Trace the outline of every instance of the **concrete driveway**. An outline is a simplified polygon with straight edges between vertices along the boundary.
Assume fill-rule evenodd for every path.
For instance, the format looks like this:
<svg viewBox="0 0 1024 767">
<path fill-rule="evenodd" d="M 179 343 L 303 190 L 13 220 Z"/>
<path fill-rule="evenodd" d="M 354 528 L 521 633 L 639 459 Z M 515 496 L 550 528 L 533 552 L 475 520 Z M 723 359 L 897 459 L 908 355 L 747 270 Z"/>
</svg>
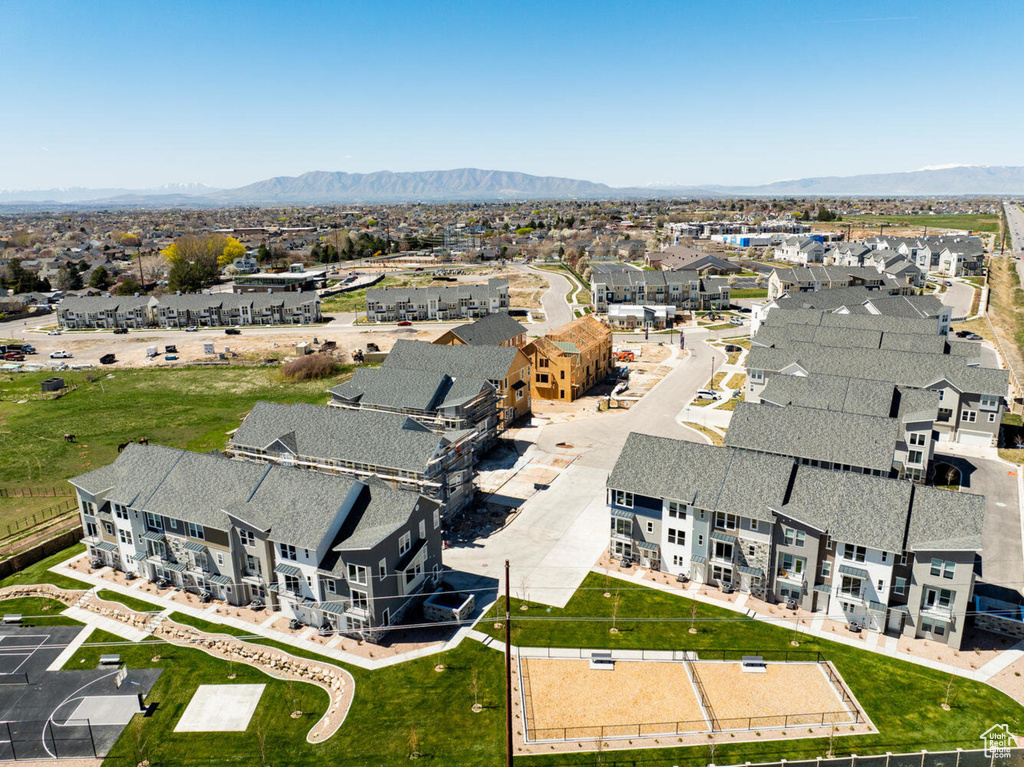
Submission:
<svg viewBox="0 0 1024 767">
<path fill-rule="evenodd" d="M 942 299 L 943 304 L 952 307 L 952 317 L 969 317 L 975 291 L 975 287 L 967 283 L 954 281 L 952 285 L 948 287 Z"/>
<path fill-rule="evenodd" d="M 546 490 L 531 497 L 525 502 L 516 518 L 504 529 L 480 541 L 456 544 L 444 552 L 445 565 L 455 571 L 493 577 L 499 579 L 499 594 L 502 589 L 504 559 L 510 559 L 510 583 L 513 596 L 563 608 L 608 544 L 608 514 L 605 502 L 605 484 L 608 474 L 605 470 L 573 464 L 562 471 Z"/>
</svg>

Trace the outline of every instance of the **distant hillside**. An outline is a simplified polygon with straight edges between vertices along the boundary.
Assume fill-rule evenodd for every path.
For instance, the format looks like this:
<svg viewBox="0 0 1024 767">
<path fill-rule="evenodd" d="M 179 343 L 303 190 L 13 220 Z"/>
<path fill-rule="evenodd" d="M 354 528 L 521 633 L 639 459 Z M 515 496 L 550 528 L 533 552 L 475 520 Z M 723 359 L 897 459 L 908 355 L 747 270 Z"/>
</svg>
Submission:
<svg viewBox="0 0 1024 767">
<path fill-rule="evenodd" d="M 886 197 L 919 196 L 1024 195 L 1024 166 L 960 166 L 900 173 L 805 178 L 752 186 L 694 186 L 631 188 L 618 188 L 585 180 L 474 168 L 400 173 L 386 171 L 364 174 L 318 171 L 291 177 L 276 177 L 234 189 L 215 189 L 198 184 L 172 184 L 149 190 L 72 188 L 37 191 L 0 191 L 0 205 L 7 209 L 177 207 L 211 207 L 237 205 L 380 203 L 427 201 L 452 201 L 456 202 L 512 200 L 762 196 L 767 197 Z"/>
<path fill-rule="evenodd" d="M 433 200 L 470 200 L 587 198 L 604 197 L 616 194 L 616 190 L 604 184 L 566 178 L 532 175 L 514 172 L 464 168 L 452 170 L 396 173 L 387 171 L 364 174 L 317 171 L 294 177 L 277 177 L 235 189 L 224 190 L 211 197 L 225 202 L 240 203 L 262 202 L 291 203 L 371 202 Z"/>
<path fill-rule="evenodd" d="M 1024 166 L 958 166 L 949 168 L 908 172 L 849 176 L 816 177 L 782 181 L 756 186 L 709 186 L 703 188 L 722 195 L 791 196 L 795 197 L 820 196 L 953 196 L 987 194 L 1024 194 Z"/>
</svg>

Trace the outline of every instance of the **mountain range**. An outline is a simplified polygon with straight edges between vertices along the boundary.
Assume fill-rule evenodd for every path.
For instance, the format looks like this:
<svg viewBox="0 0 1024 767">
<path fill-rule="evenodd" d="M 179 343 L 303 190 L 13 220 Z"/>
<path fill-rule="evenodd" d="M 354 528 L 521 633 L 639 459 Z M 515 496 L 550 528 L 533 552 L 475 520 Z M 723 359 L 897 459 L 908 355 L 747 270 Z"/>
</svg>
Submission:
<svg viewBox="0 0 1024 767">
<path fill-rule="evenodd" d="M 198 184 L 171 184 L 152 189 L 109 188 L 105 189 L 70 188 L 35 191 L 0 191 L 0 206 L 9 208 L 156 207 L 215 207 L 237 205 L 322 204 L 572 199 L 763 196 L 767 197 L 876 196 L 946 196 L 1024 194 L 1024 166 L 955 166 L 895 173 L 803 178 L 750 186 L 693 186 L 615 187 L 585 180 L 470 168 L 416 172 L 383 171 L 365 174 L 317 171 L 295 176 L 279 176 L 237 188 L 220 189 Z"/>
</svg>

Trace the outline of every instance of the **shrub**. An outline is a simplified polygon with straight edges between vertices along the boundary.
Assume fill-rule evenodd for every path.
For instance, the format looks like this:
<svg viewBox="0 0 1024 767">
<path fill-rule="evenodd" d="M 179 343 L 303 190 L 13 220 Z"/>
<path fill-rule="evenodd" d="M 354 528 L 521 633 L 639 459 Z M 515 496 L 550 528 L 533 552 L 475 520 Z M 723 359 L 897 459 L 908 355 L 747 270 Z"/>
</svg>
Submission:
<svg viewBox="0 0 1024 767">
<path fill-rule="evenodd" d="M 296 381 L 316 380 L 336 375 L 341 367 L 340 363 L 333 357 L 323 354 L 309 354 L 291 361 L 282 366 L 280 371 L 283 378 Z"/>
</svg>

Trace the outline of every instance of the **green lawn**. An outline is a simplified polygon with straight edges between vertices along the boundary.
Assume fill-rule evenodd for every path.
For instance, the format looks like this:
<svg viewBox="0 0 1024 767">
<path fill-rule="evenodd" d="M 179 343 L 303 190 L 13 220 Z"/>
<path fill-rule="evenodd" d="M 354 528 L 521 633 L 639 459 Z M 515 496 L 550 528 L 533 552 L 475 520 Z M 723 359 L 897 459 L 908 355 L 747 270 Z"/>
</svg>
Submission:
<svg viewBox="0 0 1024 767">
<path fill-rule="evenodd" d="M 564 609 L 533 606 L 524 613 L 513 600 L 513 643 L 526 646 L 723 650 L 761 654 L 792 649 L 793 630 L 750 619 L 744 615 L 597 574 L 590 574 Z M 836 747 L 859 754 L 964 748 L 977 748 L 978 734 L 997 722 L 1008 722 L 1012 731 L 1024 730 L 1024 707 L 1006 695 L 986 685 L 961 678 L 955 678 L 949 713 L 941 708 L 949 675 L 856 648 L 801 635 L 799 650 L 820 651 L 826 659 L 832 661 L 880 731 L 878 735 L 843 737 Z M 728 747 L 716 751 L 716 762 L 727 763 L 806 755 L 827 749 L 827 741 L 805 741 L 792 745 Z M 480 624 L 481 630 L 499 636 L 492 623 L 504 610 L 500 602 Z M 620 595 L 615 634 L 609 632 L 615 592 Z M 696 634 L 690 634 L 690 606 L 697 604 Z M 573 622 L 564 619 L 584 616 L 592 620 Z"/>
<path fill-rule="evenodd" d="M 33 584 L 48 583 L 62 588 L 83 590 L 87 590 L 91 587 L 85 582 L 75 580 L 65 576 L 49 572 L 49 568 L 86 550 L 84 544 L 79 543 L 55 554 L 5 578 L 0 581 L 0 587 L 24 584 Z"/>
<path fill-rule="evenodd" d="M 839 225 L 847 224 L 871 226 L 882 223 L 904 227 L 939 229 L 958 229 L 995 233 L 1000 232 L 1000 214 L 987 215 L 973 214 L 925 215 L 864 215 L 844 215 Z"/>
<path fill-rule="evenodd" d="M 110 754 L 115 763 L 137 763 L 147 758 L 154 764 L 304 765 L 318 763 L 345 765 L 396 765 L 408 763 L 410 737 L 414 730 L 422 757 L 434 763 L 459 767 L 500 764 L 503 746 L 503 655 L 468 639 L 453 651 L 374 671 L 348 668 L 356 680 L 356 701 L 339 733 L 323 745 L 307 745 L 305 735 L 327 706 L 327 695 L 311 685 L 275 680 L 250 667 L 212 657 L 200 651 L 149 641 L 134 646 L 96 631 L 65 667 L 93 667 L 105 649 L 102 642 L 118 642 L 117 651 L 130 667 L 161 667 L 165 670 L 147 700 L 160 703 L 151 719 L 135 718 Z M 564 609 L 532 606 L 525 612 L 514 602 L 513 642 L 525 645 L 755 651 L 791 650 L 792 631 L 711 606 L 697 603 L 697 634 L 690 635 L 690 600 L 591 573 Z M 819 651 L 835 664 L 881 732 L 877 735 L 837 738 L 836 752 L 863 754 L 976 747 L 977 736 L 994 723 L 1006 722 L 1014 732 L 1024 730 L 1024 708 L 989 686 L 957 678 L 953 683 L 950 712 L 940 709 L 949 676 L 858 649 L 801 636 L 799 650 Z M 172 731 L 198 684 L 265 683 L 267 688 L 247 733 L 223 733 L 207 739 Z M 812 739 L 785 743 L 719 744 L 714 761 L 722 763 L 811 758 L 828 750 L 827 739 Z M 704 765 L 709 760 L 706 747 L 605 753 L 603 765 Z M 526 763 L 547 767 L 595 764 L 593 753 L 529 757 Z M 172 613 L 172 620 L 233 634 L 243 632 Z M 609 633 L 613 599 L 602 596 L 606 592 L 620 595 L 615 635 Z M 40 605 L 22 606 L 10 599 L 0 611 L 36 613 Z M 471 714 L 475 670 L 482 713 Z M 266 641 L 260 642 L 305 657 L 333 661 Z M 480 629 L 496 635 L 493 613 L 480 623 Z M 296 721 L 288 715 L 297 708 L 305 715 Z M 433 670 L 437 662 L 446 665 L 443 673 Z"/>
<path fill-rule="evenodd" d="M 55 599 L 31 597 L 19 598 L 0 600 L 0 616 L 8 614 L 19 614 L 24 615 L 23 624 L 27 626 L 51 625 L 79 625 L 79 621 L 58 614 L 67 607 L 63 603 Z"/>
<path fill-rule="evenodd" d="M 160 612 L 163 608 L 150 602 L 110 590 L 106 589 L 101 589 L 97 594 L 98 597 L 105 600 L 120 603 L 132 610 L 145 613 L 154 612 Z"/>
<path fill-rule="evenodd" d="M 440 284 L 432 274 L 419 274 L 414 276 L 406 276 L 400 277 L 386 276 L 379 282 L 367 288 L 363 288 L 324 299 L 321 303 L 321 310 L 325 313 L 338 313 L 365 312 L 366 306 L 366 293 L 368 289 L 375 289 L 393 287 L 407 287 Z"/>
<path fill-rule="evenodd" d="M 326 403 L 326 391 L 336 379 L 304 382 L 282 382 L 276 369 L 268 368 L 210 366 L 175 369 L 119 370 L 110 377 L 101 375 L 88 384 L 85 372 L 71 372 L 70 378 L 83 385 L 74 392 L 57 400 L 31 399 L 49 373 L 20 374 L 0 383 L 0 459 L 4 484 L 15 486 L 51 485 L 109 463 L 117 457 L 117 444 L 145 436 L 152 443 L 206 452 L 226 445 L 226 431 L 236 428 L 256 401 Z M 66 432 L 76 433 L 77 441 L 71 445 L 62 439 Z M 343 374 L 350 373 L 353 366 L 345 366 Z M 30 399 L 25 404 L 14 404 L 20 399 Z"/>
<path fill-rule="evenodd" d="M 734 288 L 730 290 L 730 299 L 746 299 L 767 298 L 767 288 Z"/>
</svg>

